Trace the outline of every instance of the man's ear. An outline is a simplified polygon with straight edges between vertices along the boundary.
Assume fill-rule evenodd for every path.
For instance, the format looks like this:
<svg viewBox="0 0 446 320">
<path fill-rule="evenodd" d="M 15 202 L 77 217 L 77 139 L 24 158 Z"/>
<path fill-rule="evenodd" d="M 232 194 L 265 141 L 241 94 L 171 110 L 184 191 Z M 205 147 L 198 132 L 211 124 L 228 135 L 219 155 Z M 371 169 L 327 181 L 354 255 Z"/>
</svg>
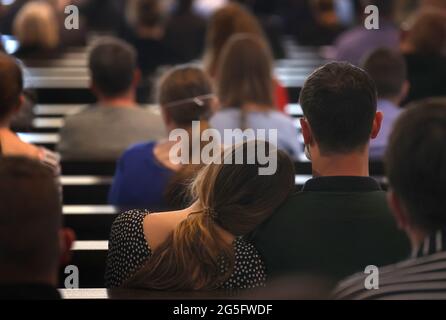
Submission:
<svg viewBox="0 0 446 320">
<path fill-rule="evenodd" d="M 305 118 L 301 118 L 300 121 L 303 136 L 305 145 L 311 145 L 313 142 L 313 135 L 309 124 Z"/>
<path fill-rule="evenodd" d="M 405 209 L 400 200 L 396 194 L 393 190 L 389 190 L 387 194 L 387 199 L 389 207 L 391 211 L 399 229 L 402 230 L 407 230 L 410 224 L 410 220 Z"/>
<path fill-rule="evenodd" d="M 382 123 L 384 116 L 382 112 L 376 112 L 375 117 L 373 123 L 371 135 L 371 139 L 376 139 L 381 129 Z"/>
<path fill-rule="evenodd" d="M 26 99 L 24 95 L 22 93 L 19 98 L 18 104 L 13 108 L 12 113 L 12 114 L 16 114 L 20 112 L 21 108 L 25 105 Z"/>
<path fill-rule="evenodd" d="M 73 230 L 68 228 L 64 228 L 59 231 L 60 259 L 60 263 L 63 267 L 69 264 L 71 260 L 71 249 L 73 244 L 76 239 L 76 236 Z"/>
</svg>

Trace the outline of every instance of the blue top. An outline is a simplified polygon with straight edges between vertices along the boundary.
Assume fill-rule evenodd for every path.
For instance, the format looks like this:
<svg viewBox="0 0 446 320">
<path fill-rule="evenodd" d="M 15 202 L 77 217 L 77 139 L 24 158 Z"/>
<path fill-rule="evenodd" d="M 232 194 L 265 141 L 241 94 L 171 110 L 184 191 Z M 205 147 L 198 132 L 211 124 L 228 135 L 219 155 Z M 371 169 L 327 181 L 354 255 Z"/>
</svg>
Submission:
<svg viewBox="0 0 446 320">
<path fill-rule="evenodd" d="M 139 209 L 162 210 L 166 208 L 166 204 L 164 200 L 164 193 L 169 180 L 174 172 L 162 166 L 156 159 L 154 155 L 154 148 L 157 142 L 149 142 L 135 145 L 127 150 L 118 161 L 117 167 L 113 183 L 110 191 L 108 200 L 109 204 L 128 209 Z"/>
<path fill-rule="evenodd" d="M 277 130 L 277 147 L 282 150 L 288 153 L 291 158 L 297 160 L 303 151 L 303 149 L 299 141 L 299 130 L 292 118 L 280 112 L 274 111 L 270 111 L 266 112 L 247 112 L 247 127 L 255 130 L 264 129 L 266 130 L 273 129 Z M 225 129 L 235 129 L 240 128 L 240 119 L 241 115 L 239 109 L 231 108 L 226 108 L 216 113 L 211 119 L 210 122 L 211 127 L 219 131 L 223 139 Z M 243 137 L 241 136 L 235 141 L 235 143 L 239 143 L 243 141 Z M 266 141 L 269 137 L 267 132 Z M 270 143 L 274 143 L 274 141 L 269 141 Z"/>
<path fill-rule="evenodd" d="M 380 99 L 378 102 L 378 110 L 383 113 L 383 120 L 380 132 L 376 139 L 371 140 L 370 147 L 370 159 L 375 161 L 382 160 L 384 156 L 387 147 L 391 132 L 396 121 L 401 113 L 402 109 L 388 100 Z"/>
</svg>

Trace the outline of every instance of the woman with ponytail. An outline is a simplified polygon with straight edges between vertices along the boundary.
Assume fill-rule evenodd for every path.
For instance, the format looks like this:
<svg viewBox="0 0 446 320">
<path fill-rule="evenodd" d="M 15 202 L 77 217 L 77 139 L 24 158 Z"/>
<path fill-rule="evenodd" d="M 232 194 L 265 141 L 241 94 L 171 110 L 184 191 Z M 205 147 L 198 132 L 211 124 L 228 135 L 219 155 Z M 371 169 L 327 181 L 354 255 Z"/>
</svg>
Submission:
<svg viewBox="0 0 446 320">
<path fill-rule="evenodd" d="M 106 276 L 106 286 L 111 287 L 122 287 L 172 291 L 230 289 L 245 289 L 263 286 L 266 281 L 266 272 L 263 261 L 252 244 L 243 237 L 251 233 L 275 211 L 294 189 L 294 167 L 288 156 L 268 143 L 257 141 L 250 141 L 234 147 L 228 152 L 222 152 L 222 164 L 211 164 L 201 169 L 191 186 L 193 204 L 185 210 L 151 214 L 147 211 L 133 211 L 122 214 L 113 224 L 109 246 Z M 228 159 L 235 159 L 241 152 L 245 160 L 253 155 L 248 153 L 253 147 L 266 149 L 277 154 L 277 169 L 274 175 L 259 175 L 259 169 L 264 167 L 256 154 L 254 161 L 243 161 L 250 164 L 229 164 Z"/>
<path fill-rule="evenodd" d="M 170 161 L 169 152 L 178 142 L 165 139 L 160 141 L 151 141 L 138 144 L 128 149 L 119 160 L 113 183 L 109 195 L 109 203 L 123 209 L 134 209 L 149 208 L 153 210 L 165 210 L 182 209 L 188 204 L 188 200 L 185 196 L 184 187 L 197 171 L 201 168 L 201 164 L 189 165 L 178 165 Z M 192 121 L 199 121 L 201 132 L 209 127 L 208 120 L 211 115 L 215 99 L 212 88 L 211 82 L 206 74 L 199 68 L 188 66 L 180 66 L 169 71 L 160 79 L 157 91 L 157 101 L 160 107 L 167 133 L 177 129 L 183 129 L 190 133 L 192 129 Z M 201 138 L 189 134 L 190 139 L 197 139 Z"/>
</svg>

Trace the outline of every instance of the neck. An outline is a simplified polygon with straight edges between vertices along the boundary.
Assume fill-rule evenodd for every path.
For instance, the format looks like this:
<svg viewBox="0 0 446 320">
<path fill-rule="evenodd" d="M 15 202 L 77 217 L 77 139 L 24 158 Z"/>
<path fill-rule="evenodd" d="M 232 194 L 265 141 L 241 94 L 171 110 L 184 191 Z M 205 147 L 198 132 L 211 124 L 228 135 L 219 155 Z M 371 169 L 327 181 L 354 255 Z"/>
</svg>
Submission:
<svg viewBox="0 0 446 320">
<path fill-rule="evenodd" d="M 113 98 L 103 96 L 98 98 L 98 104 L 105 106 L 116 107 L 121 107 L 125 108 L 132 107 L 136 107 L 136 103 L 134 94 L 133 93 L 129 93 L 129 94 L 117 97 L 113 97 Z"/>
<path fill-rule="evenodd" d="M 313 175 L 316 177 L 343 176 L 349 176 L 368 177 L 369 173 L 368 150 L 363 152 L 357 152 L 349 154 L 330 155 L 326 156 L 320 155 L 316 156 L 312 161 Z"/>
</svg>

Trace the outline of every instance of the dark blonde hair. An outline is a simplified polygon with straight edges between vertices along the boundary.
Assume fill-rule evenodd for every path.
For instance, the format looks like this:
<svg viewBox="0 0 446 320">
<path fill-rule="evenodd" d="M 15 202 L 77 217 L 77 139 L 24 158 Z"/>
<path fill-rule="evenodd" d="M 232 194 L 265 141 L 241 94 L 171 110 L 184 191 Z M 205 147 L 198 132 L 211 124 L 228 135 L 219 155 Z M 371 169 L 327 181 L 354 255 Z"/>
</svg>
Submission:
<svg viewBox="0 0 446 320">
<path fill-rule="evenodd" d="M 230 3 L 215 12 L 209 21 L 206 41 L 205 62 L 206 70 L 211 77 L 215 76 L 223 49 L 229 39 L 236 34 L 243 33 L 252 34 L 264 38 L 265 36 L 259 23 L 255 16 L 251 14 L 248 10 L 241 5 L 236 3 Z"/>
<path fill-rule="evenodd" d="M 125 286 L 161 290 L 211 290 L 219 288 L 232 274 L 235 258 L 232 244 L 227 243 L 220 234 L 218 229 L 222 228 L 235 236 L 243 236 L 253 231 L 277 209 L 293 190 L 294 184 L 294 167 L 289 157 L 283 151 L 277 151 L 277 172 L 273 175 L 259 175 L 258 171 L 261 166 L 256 158 L 255 164 L 246 164 L 242 165 L 228 164 L 210 164 L 201 170 L 191 187 L 192 193 L 194 198 L 202 210 L 191 214 L 188 218 L 181 222 L 164 243 L 154 251 L 152 256 L 144 266 L 127 282 Z M 250 141 L 232 148 L 231 158 L 237 152 L 243 151 L 246 156 L 250 143 L 266 144 L 267 150 L 271 151 L 273 147 L 267 143 Z M 225 267 L 222 272 L 222 262 Z"/>
<path fill-rule="evenodd" d="M 200 104 L 195 103 L 192 98 L 213 95 L 213 90 L 211 81 L 204 71 L 196 67 L 184 65 L 174 68 L 166 73 L 159 81 L 157 93 L 157 100 L 161 107 L 168 116 L 178 127 L 183 128 L 189 131 L 193 121 L 200 121 L 200 128 L 202 132 L 209 127 L 208 121 L 211 115 L 211 109 L 212 99 L 204 99 L 200 100 Z M 188 183 L 195 177 L 196 172 L 202 168 L 202 164 L 190 164 L 184 166 L 172 176 L 164 193 L 165 199 L 170 209 L 180 209 L 187 205 L 191 199 L 186 191 Z M 204 143 L 200 141 L 201 147 L 204 147 Z M 191 140 L 193 135 L 189 134 Z M 193 143 L 189 143 L 190 148 Z M 192 155 L 191 149 L 189 155 Z"/>
</svg>

